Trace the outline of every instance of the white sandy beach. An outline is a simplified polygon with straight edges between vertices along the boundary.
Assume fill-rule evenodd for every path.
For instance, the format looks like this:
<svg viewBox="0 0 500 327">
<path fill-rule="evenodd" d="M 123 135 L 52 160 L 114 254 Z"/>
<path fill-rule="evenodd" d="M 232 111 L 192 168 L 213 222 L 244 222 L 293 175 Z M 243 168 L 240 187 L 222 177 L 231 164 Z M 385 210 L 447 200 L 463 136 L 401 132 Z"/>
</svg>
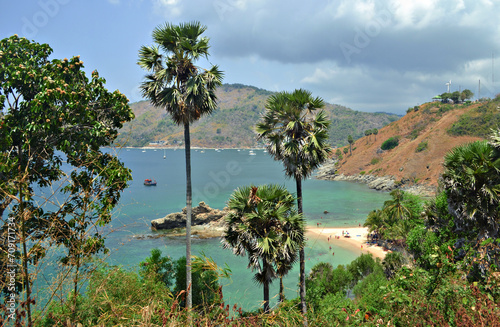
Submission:
<svg viewBox="0 0 500 327">
<path fill-rule="evenodd" d="M 370 253 L 375 257 L 382 259 L 384 259 L 387 252 L 383 250 L 383 248 L 376 245 L 367 245 L 368 228 L 364 227 L 338 228 L 309 227 L 308 227 L 305 235 L 309 234 L 308 238 L 319 236 L 330 243 L 343 247 L 354 247 L 364 253 Z M 342 232 L 349 233 L 350 238 L 342 236 Z"/>
</svg>

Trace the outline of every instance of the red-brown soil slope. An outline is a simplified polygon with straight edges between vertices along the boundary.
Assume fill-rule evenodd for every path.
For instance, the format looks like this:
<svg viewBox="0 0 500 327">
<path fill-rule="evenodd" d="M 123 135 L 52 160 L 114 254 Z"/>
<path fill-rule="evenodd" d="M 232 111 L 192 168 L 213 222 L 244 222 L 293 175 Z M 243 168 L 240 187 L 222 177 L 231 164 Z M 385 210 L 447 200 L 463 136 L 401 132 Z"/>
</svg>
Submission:
<svg viewBox="0 0 500 327">
<path fill-rule="evenodd" d="M 378 135 L 372 135 L 356 140 L 352 147 L 352 154 L 344 155 L 338 166 L 338 173 L 346 175 L 369 174 L 379 176 L 391 176 L 398 181 L 404 179 L 419 184 L 437 186 L 438 180 L 443 171 L 443 162 L 445 154 L 458 145 L 481 139 L 477 137 L 467 136 L 454 137 L 446 132 L 450 127 L 460 116 L 478 106 L 480 104 L 474 104 L 467 106 L 454 106 L 453 109 L 445 112 L 436 103 L 428 103 L 419 107 L 418 111 L 411 111 L 399 120 L 394 122 L 380 129 Z M 399 145 L 390 150 L 382 151 L 381 144 L 391 137 L 399 137 Z M 427 145 L 424 150 L 417 152 L 419 144 L 423 147 L 426 141 Z"/>
</svg>

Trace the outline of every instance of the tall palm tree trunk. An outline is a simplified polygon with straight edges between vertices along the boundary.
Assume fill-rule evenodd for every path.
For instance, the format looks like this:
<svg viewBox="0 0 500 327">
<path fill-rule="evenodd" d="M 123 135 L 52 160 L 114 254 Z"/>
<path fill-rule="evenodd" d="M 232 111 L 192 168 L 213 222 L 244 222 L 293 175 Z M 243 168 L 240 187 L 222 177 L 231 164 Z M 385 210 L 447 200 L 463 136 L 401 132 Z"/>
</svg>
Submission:
<svg viewBox="0 0 500 327">
<path fill-rule="evenodd" d="M 307 312 L 306 298 L 305 275 L 305 250 L 304 252 L 305 245 L 299 250 L 300 272 L 299 285 L 299 289 L 301 305 L 301 310 L 304 319 L 303 323 L 304 327 L 308 325 L 306 316 Z M 296 176 L 295 179 L 296 180 L 297 198 L 298 213 L 301 214 L 303 213 L 302 198 L 302 181 L 300 177 Z"/>
<path fill-rule="evenodd" d="M 192 288 L 191 265 L 191 227 L 192 205 L 192 196 L 191 173 L 190 143 L 190 137 L 189 122 L 184 124 L 185 153 L 186 165 L 186 289 L 187 293 L 186 302 L 186 308 L 191 310 L 192 306 Z"/>
<path fill-rule="evenodd" d="M 264 282 L 263 286 L 264 298 L 264 313 L 269 313 L 270 309 L 269 300 L 269 280 L 266 279 Z M 266 259 L 263 259 L 263 271 L 266 272 L 268 271 L 268 266 L 269 264 Z"/>
<path fill-rule="evenodd" d="M 283 276 L 280 276 L 280 283 L 279 298 L 279 302 L 282 303 L 284 302 L 285 298 L 284 291 Z"/>
</svg>

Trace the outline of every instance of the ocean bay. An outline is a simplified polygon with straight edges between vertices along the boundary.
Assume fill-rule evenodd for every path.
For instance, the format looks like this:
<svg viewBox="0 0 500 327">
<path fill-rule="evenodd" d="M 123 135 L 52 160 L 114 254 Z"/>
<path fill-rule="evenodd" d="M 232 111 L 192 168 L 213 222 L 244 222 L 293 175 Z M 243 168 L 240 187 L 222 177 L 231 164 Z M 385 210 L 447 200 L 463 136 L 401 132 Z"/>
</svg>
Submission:
<svg viewBox="0 0 500 327">
<path fill-rule="evenodd" d="M 184 237 L 168 237 L 150 238 L 146 236 L 158 234 L 151 230 L 151 220 L 163 217 L 169 213 L 180 211 L 185 205 L 185 158 L 183 149 L 127 149 L 112 149 L 132 172 L 133 180 L 123 194 L 108 231 L 106 243 L 111 252 L 108 262 L 132 269 L 149 255 L 152 248 L 159 248 L 164 255 L 168 255 L 175 259 L 185 255 Z M 207 149 L 192 149 L 193 206 L 203 201 L 213 208 L 222 209 L 232 193 L 237 187 L 251 184 L 258 185 L 274 183 L 286 186 L 291 192 L 295 192 L 295 181 L 285 178 L 281 163 L 274 161 L 268 154 L 261 150 L 254 150 L 255 155 L 249 155 L 249 150 L 227 149 L 223 150 Z M 347 182 L 317 180 L 312 177 L 303 182 L 304 210 L 308 226 L 337 227 L 350 227 L 362 225 L 367 215 L 371 210 L 380 208 L 385 200 L 389 199 L 388 193 L 371 190 L 365 185 Z M 232 306 L 235 302 L 246 310 L 254 309 L 259 306 L 262 299 L 262 287 L 252 281 L 253 272 L 247 269 L 247 257 L 236 257 L 231 251 L 222 249 L 219 239 L 199 239 L 193 236 L 192 255 L 199 255 L 203 252 L 207 257 L 212 257 L 219 266 L 228 265 L 232 271 L 231 280 L 222 280 L 225 301 Z M 334 266 L 349 263 L 360 254 L 360 250 L 336 246 L 319 239 L 309 239 L 306 248 L 306 272 L 319 262 L 329 262 Z M 286 298 L 297 297 L 298 263 L 293 271 L 285 278 Z M 144 186 L 143 181 L 148 178 L 156 180 L 158 186 Z M 278 281 L 271 285 L 271 296 L 278 294 Z M 272 298 L 271 304 L 276 303 L 276 298 Z"/>
</svg>

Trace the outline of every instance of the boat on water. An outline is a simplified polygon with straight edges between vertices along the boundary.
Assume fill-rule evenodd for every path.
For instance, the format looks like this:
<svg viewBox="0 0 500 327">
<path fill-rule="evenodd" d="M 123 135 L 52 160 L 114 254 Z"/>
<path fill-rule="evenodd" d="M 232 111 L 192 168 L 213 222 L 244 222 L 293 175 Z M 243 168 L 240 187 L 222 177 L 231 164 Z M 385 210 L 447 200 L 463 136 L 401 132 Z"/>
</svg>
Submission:
<svg viewBox="0 0 500 327">
<path fill-rule="evenodd" d="M 256 155 L 255 151 L 254 153 L 253 150 L 250 150 L 249 153 L 249 155 L 253 155 L 251 156 Z"/>
<path fill-rule="evenodd" d="M 157 184 L 156 180 L 149 179 L 145 179 L 144 181 L 144 185 L 147 186 L 156 186 Z"/>
</svg>

